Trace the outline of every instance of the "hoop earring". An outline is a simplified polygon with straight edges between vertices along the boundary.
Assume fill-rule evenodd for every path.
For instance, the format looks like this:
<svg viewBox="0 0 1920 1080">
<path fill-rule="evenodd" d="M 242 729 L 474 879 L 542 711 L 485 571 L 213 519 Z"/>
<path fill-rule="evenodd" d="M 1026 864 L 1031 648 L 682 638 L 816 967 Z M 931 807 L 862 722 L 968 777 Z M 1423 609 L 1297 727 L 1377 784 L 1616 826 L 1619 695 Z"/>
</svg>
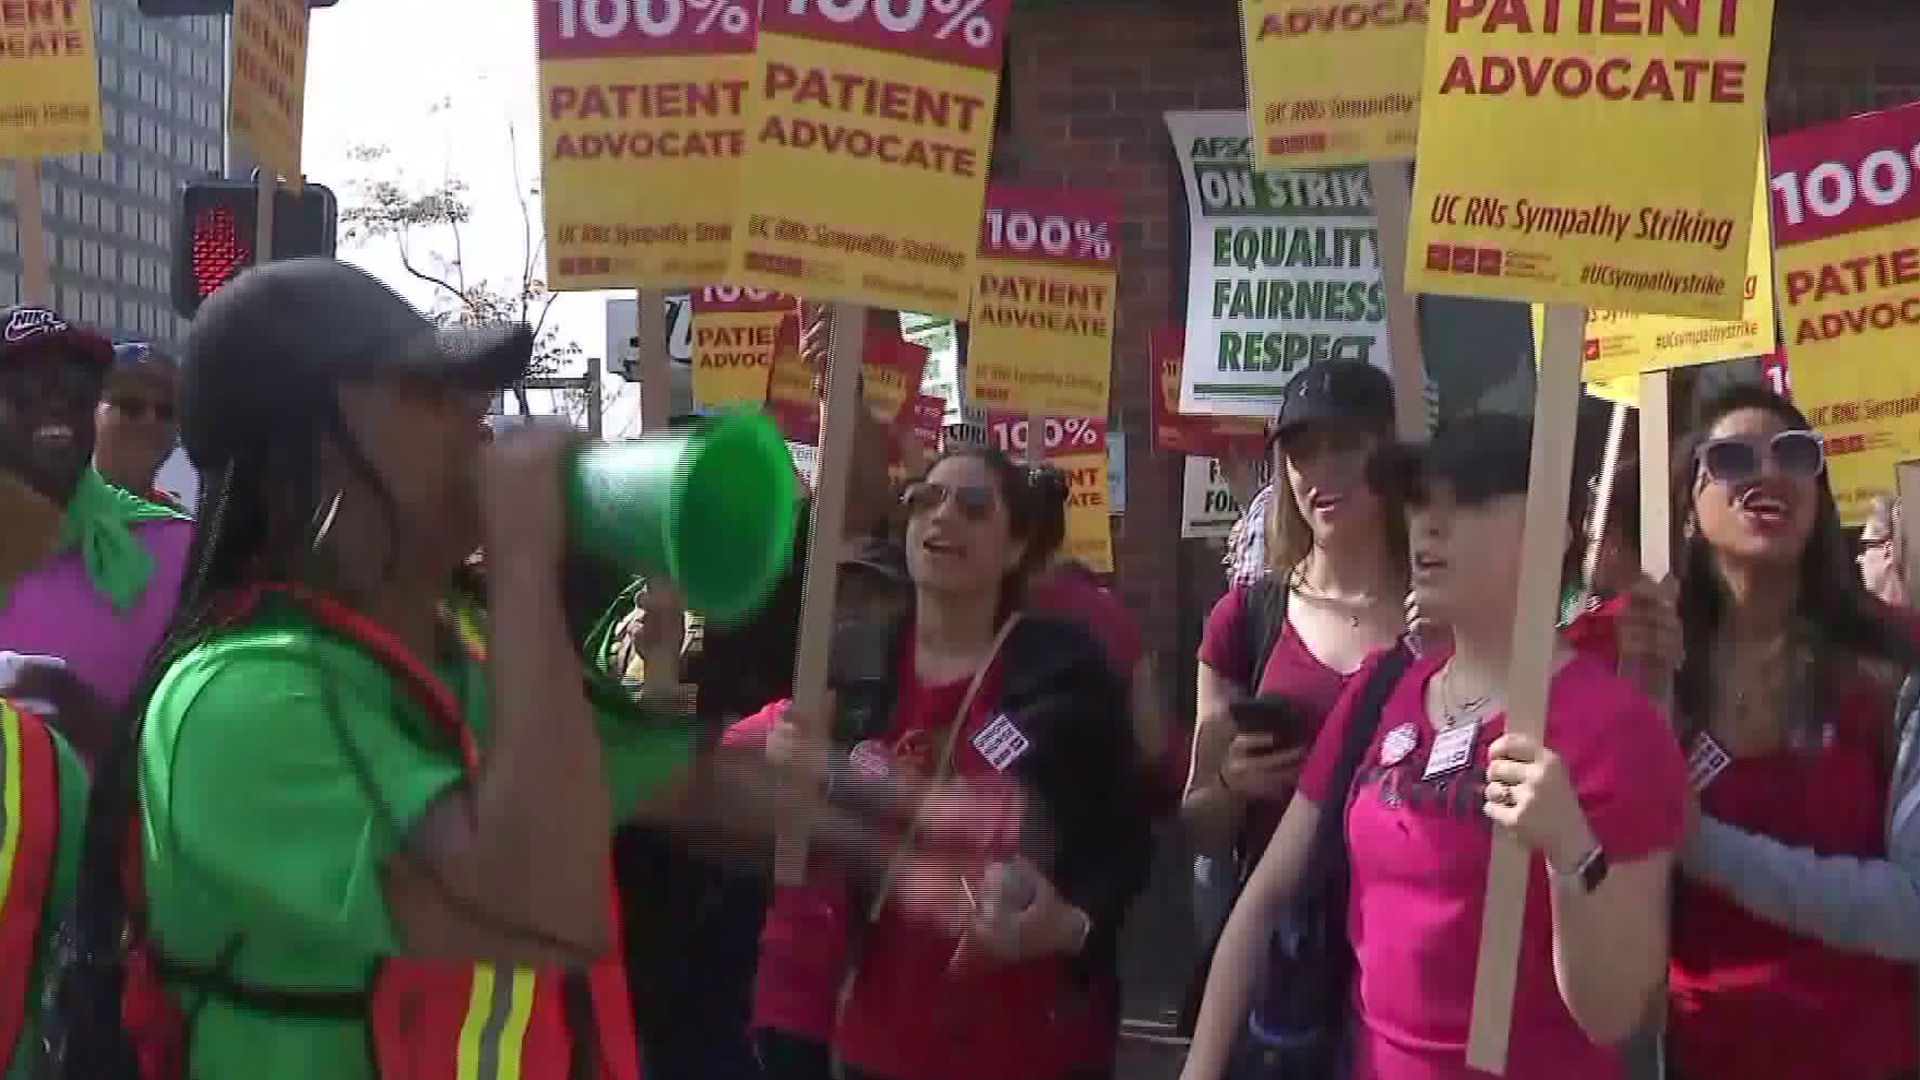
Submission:
<svg viewBox="0 0 1920 1080">
<path fill-rule="evenodd" d="M 324 510 L 315 514 L 316 523 L 310 548 L 317 551 L 327 538 L 336 520 L 343 496 L 343 492 L 337 489 Z"/>
</svg>

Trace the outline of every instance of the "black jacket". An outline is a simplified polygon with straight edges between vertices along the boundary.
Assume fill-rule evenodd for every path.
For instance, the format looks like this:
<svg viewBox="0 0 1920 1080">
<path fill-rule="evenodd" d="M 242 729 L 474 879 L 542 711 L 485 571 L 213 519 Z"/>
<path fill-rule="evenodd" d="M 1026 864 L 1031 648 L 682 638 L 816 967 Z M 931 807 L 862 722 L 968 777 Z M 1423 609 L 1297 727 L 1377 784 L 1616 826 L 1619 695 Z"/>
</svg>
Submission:
<svg viewBox="0 0 1920 1080">
<path fill-rule="evenodd" d="M 997 691 L 987 703 L 991 715 L 1004 714 L 1032 745 L 1008 767 L 1034 800 L 1021 828 L 1021 848 L 1069 902 L 1087 912 L 1093 923 L 1087 945 L 1070 966 L 1081 978 L 1114 975 L 1118 931 L 1128 909 L 1147 883 L 1152 847 L 1149 797 L 1142 787 L 1143 770 L 1129 720 L 1125 687 L 1113 673 L 1097 641 L 1077 623 L 1029 613 L 1015 626 L 1001 649 Z M 904 620 L 890 624 L 843 627 L 835 641 L 829 678 L 840 703 L 833 739 L 838 747 L 881 736 L 893 725 L 901 639 L 910 624 Z"/>
</svg>

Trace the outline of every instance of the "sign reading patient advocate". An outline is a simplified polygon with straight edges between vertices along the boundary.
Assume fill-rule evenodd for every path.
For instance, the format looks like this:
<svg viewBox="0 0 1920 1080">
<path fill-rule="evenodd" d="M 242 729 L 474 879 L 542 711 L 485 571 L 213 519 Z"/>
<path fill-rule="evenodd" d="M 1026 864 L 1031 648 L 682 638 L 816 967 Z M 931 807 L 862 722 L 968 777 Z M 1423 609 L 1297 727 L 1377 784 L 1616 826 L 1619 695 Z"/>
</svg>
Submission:
<svg viewBox="0 0 1920 1080">
<path fill-rule="evenodd" d="M 989 189 L 969 322 L 972 359 L 966 370 L 966 399 L 969 404 L 1021 411 L 1104 417 L 1108 414 L 1118 259 L 1113 241 L 1117 216 L 1111 202 L 1096 192 L 1019 188 L 996 184 Z"/>
<path fill-rule="evenodd" d="M 753 166 L 742 175 L 726 278 L 729 283 L 792 292 L 816 301 L 835 300 L 964 319 L 969 309 L 1009 0 L 764 0 L 753 92 L 744 119 Z"/>
<path fill-rule="evenodd" d="M 1736 319 L 1742 315 L 1774 0 L 1438 0 L 1428 31 L 1406 279 L 1407 291 L 1472 295 L 1701 318 Z"/>
<path fill-rule="evenodd" d="M 232 61 L 229 122 L 231 133 L 251 150 L 263 167 L 280 175 L 286 187 L 297 189 L 301 184 L 301 161 L 308 39 L 309 11 L 306 0 L 235 0 L 231 19 Z"/>
<path fill-rule="evenodd" d="M 1866 520 L 1873 495 L 1894 493 L 1897 464 L 1920 456 L 1920 365 L 1913 359 L 1920 348 L 1920 102 L 1775 136 L 1770 142 L 1772 174 L 1769 185 L 1779 244 L 1776 260 L 1786 354 L 1791 357 L 1793 400 L 1824 435 L 1831 486 L 1843 523 L 1856 524 Z"/>
<path fill-rule="evenodd" d="M 0 133 L 0 156 L 23 158 L 69 153 L 98 153 L 103 150 L 98 67 L 91 0 L 68 0 L 49 4 L 0 4 Z"/>
<path fill-rule="evenodd" d="M 751 93 L 756 4 L 739 0 L 667 0 L 536 0 L 541 106 L 542 176 L 549 284 L 555 289 L 666 288 L 722 281 L 746 140 L 742 117 Z"/>
</svg>

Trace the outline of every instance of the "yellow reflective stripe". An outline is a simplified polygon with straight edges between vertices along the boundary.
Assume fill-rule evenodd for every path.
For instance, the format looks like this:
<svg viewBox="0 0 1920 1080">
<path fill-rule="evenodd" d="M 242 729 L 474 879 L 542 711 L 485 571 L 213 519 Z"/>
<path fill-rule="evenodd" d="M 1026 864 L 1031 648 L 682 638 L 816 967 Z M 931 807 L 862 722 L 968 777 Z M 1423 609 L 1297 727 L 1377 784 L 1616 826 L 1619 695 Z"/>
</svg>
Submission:
<svg viewBox="0 0 1920 1080">
<path fill-rule="evenodd" d="M 534 970 L 527 968 L 516 968 L 512 974 L 511 1002 L 505 1024 L 499 1039 L 499 1070 L 496 1077 L 488 1080 L 521 1080 L 523 1046 L 533 1007 L 537 979 Z"/>
<path fill-rule="evenodd" d="M 467 1012 L 461 1028 L 457 1057 L 457 1080 L 520 1080 L 524 1040 L 531 1016 L 537 979 L 532 969 L 514 968 L 504 980 L 493 963 L 478 962 L 473 967 Z"/>
<path fill-rule="evenodd" d="M 487 652 L 487 642 L 477 614 L 470 606 L 461 605 L 454 608 L 452 613 L 457 636 L 475 659 L 484 663 Z"/>
<path fill-rule="evenodd" d="M 0 699 L 0 754 L 4 754 L 4 762 L 0 762 L 0 911 L 4 911 L 9 893 L 23 824 L 21 800 L 22 738 L 20 717 L 9 704 Z"/>
</svg>

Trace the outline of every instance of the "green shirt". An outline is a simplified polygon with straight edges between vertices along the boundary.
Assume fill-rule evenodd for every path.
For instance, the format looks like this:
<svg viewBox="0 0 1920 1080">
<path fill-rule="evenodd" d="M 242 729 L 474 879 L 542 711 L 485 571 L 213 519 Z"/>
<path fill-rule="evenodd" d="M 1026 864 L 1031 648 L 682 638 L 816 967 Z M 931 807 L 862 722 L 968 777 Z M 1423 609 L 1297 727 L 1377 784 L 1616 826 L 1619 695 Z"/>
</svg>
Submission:
<svg viewBox="0 0 1920 1080">
<path fill-rule="evenodd" d="M 148 703 L 139 764 L 145 882 L 153 935 L 168 956 L 205 965 L 230 954 L 229 974 L 244 984 L 284 990 L 349 991 L 365 988 L 380 961 L 403 950 L 382 891 L 382 869 L 428 804 L 464 776 L 457 749 L 371 653 L 317 627 L 292 605 L 274 604 L 252 621 L 194 647 L 170 667 Z M 363 1021 L 269 1015 L 183 988 L 174 995 L 192 1025 L 190 1075 L 195 1080 L 373 1080 L 368 1033 Z M 598 715 L 606 774 L 616 813 L 623 817 L 686 762 L 693 743 L 688 725 L 648 723 L 622 701 Z M 437 665 L 484 753 L 489 698 L 484 670 L 463 654 Z"/>
<path fill-rule="evenodd" d="M 36 945 L 27 987 L 29 998 L 24 1004 L 21 1029 L 15 1046 L 11 1047 L 3 1080 L 27 1080 L 32 1075 L 40 1034 L 40 1012 L 43 990 L 51 973 L 53 950 L 62 917 L 73 899 L 82 845 L 87 797 L 87 774 L 79 759 L 59 733 L 49 730 L 57 761 L 58 805 L 59 821 L 51 880 L 43 902 Z"/>
</svg>

